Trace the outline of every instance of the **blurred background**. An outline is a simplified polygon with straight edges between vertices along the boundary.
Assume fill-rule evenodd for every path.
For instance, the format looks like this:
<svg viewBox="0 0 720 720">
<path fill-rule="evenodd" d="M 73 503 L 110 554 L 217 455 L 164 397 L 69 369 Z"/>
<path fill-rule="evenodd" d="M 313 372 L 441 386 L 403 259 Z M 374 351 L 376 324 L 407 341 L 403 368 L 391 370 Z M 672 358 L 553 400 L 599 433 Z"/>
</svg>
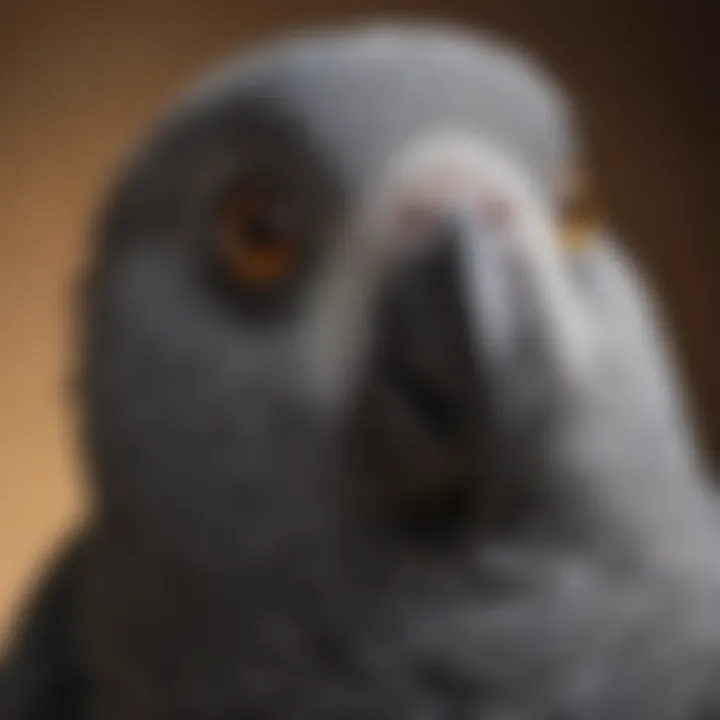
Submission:
<svg viewBox="0 0 720 720">
<path fill-rule="evenodd" d="M 71 289 L 85 249 L 87 224 L 122 153 L 174 96 L 209 64 L 247 42 L 286 29 L 322 22 L 376 17 L 452 18 L 494 30 L 526 46 L 571 89 L 585 118 L 595 176 L 613 220 L 649 274 L 662 298 L 690 385 L 707 450 L 720 458 L 720 344 L 716 314 L 720 309 L 720 166 L 717 25 L 711 19 L 714 0 L 678 3 L 635 0 L 460 0 L 401 2 L 366 0 L 233 0 L 0 0 L 0 641 L 7 628 L 11 611 L 57 537 L 83 513 L 83 491 L 68 384 L 72 356 Z"/>
</svg>

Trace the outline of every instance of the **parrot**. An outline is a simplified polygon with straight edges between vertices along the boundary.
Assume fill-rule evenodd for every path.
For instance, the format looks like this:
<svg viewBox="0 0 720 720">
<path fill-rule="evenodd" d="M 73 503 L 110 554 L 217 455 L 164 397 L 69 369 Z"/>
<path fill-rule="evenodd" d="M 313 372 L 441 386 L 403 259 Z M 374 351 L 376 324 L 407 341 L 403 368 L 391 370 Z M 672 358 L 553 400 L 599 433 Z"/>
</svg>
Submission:
<svg viewBox="0 0 720 720">
<path fill-rule="evenodd" d="M 577 112 L 561 83 L 518 46 L 462 25 L 418 21 L 331 27 L 288 34 L 245 49 L 197 80 L 127 155 L 99 213 L 80 282 L 77 410 L 92 510 L 29 598 L 0 670 L 0 715 L 3 720 L 708 720 L 720 717 L 720 540 L 716 493 L 658 299 L 609 219 L 596 215 L 583 174 L 584 152 Z"/>
</svg>

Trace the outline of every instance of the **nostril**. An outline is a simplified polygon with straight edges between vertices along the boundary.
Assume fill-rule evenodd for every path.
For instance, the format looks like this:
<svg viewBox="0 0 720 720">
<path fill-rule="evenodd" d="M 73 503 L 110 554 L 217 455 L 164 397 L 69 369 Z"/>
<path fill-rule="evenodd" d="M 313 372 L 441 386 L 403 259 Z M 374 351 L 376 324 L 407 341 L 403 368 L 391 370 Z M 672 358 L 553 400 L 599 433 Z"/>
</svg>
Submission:
<svg viewBox="0 0 720 720">
<path fill-rule="evenodd" d="M 483 229 L 499 237 L 507 236 L 515 226 L 516 213 L 510 198 L 498 193 L 486 191 L 478 194 L 473 198 L 456 198 L 454 203 L 452 197 L 443 199 L 420 195 L 409 197 L 397 206 L 394 219 L 396 241 L 413 246 L 418 249 L 432 247 L 444 237 L 464 232 L 467 225 Z"/>
</svg>

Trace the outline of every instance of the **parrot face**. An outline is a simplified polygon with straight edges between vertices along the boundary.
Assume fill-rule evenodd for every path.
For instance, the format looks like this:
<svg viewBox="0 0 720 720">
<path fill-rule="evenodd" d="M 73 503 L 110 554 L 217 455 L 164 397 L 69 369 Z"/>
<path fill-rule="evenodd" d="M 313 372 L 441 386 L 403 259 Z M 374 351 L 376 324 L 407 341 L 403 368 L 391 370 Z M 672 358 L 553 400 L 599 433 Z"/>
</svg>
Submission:
<svg viewBox="0 0 720 720">
<path fill-rule="evenodd" d="M 130 163 L 101 220 L 97 251 L 88 275 L 83 377 L 85 422 L 103 550 L 91 581 L 104 593 L 88 614 L 95 661 L 127 696 L 154 698 L 137 716 L 164 717 L 156 708 L 244 708 L 248 717 L 290 717 L 277 703 L 286 694 L 301 717 L 348 717 L 332 708 L 354 708 L 357 717 L 424 717 L 431 704 L 477 711 L 477 693 L 490 692 L 483 717 L 548 717 L 536 708 L 578 708 L 591 695 L 595 713 L 567 717 L 677 718 L 669 700 L 685 703 L 689 668 L 716 601 L 716 565 L 707 552 L 717 538 L 714 510 L 694 468 L 660 339 L 644 344 L 653 321 L 637 278 L 608 242 L 574 253 L 563 244 L 561 179 L 574 157 L 566 101 L 533 65 L 506 49 L 457 31 L 417 27 L 320 34 L 271 46 L 232 64 L 184 99 Z M 635 698 L 631 674 L 620 670 L 627 634 L 646 632 L 645 618 L 665 624 L 665 582 L 687 588 L 678 652 L 652 678 L 683 669 L 665 694 Z M 625 581 L 629 556 L 663 580 Z M 641 673 L 658 648 L 644 645 L 632 661 Z M 619 577 L 593 563 L 605 557 L 621 559 Z"/>
<path fill-rule="evenodd" d="M 347 493 L 342 466 L 365 467 L 369 485 L 401 504 L 415 495 L 425 506 L 454 493 L 467 497 L 502 484 L 501 478 L 476 479 L 500 433 L 518 429 L 539 410 L 552 382 L 568 382 L 584 361 L 585 331 L 555 228 L 559 178 L 570 152 L 565 112 L 559 93 L 529 65 L 513 54 L 453 32 L 378 30 L 300 40 L 259 54 L 202 85 L 161 128 L 129 170 L 106 217 L 92 295 L 87 371 L 91 440 L 103 504 L 108 515 L 170 543 L 228 559 L 259 545 L 286 544 L 330 513 L 333 495 Z"/>
</svg>

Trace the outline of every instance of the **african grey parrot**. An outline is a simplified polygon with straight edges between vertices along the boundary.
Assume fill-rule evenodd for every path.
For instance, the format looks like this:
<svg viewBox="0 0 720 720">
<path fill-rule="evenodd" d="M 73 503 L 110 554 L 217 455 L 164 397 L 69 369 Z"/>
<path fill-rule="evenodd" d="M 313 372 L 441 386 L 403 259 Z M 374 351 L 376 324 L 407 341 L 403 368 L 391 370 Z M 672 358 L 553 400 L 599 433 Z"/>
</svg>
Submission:
<svg viewBox="0 0 720 720">
<path fill-rule="evenodd" d="M 580 161 L 571 110 L 561 90 L 526 57 L 496 41 L 461 29 L 419 25 L 330 30 L 267 44 L 222 68 L 185 97 L 130 159 L 102 215 L 83 293 L 82 410 L 94 515 L 39 593 L 6 661 L 2 718 L 370 720 L 681 720 L 720 717 L 720 547 L 715 502 L 654 302 L 631 261 L 603 228 L 588 230 L 581 246 L 564 242 L 565 172 Z"/>
</svg>

